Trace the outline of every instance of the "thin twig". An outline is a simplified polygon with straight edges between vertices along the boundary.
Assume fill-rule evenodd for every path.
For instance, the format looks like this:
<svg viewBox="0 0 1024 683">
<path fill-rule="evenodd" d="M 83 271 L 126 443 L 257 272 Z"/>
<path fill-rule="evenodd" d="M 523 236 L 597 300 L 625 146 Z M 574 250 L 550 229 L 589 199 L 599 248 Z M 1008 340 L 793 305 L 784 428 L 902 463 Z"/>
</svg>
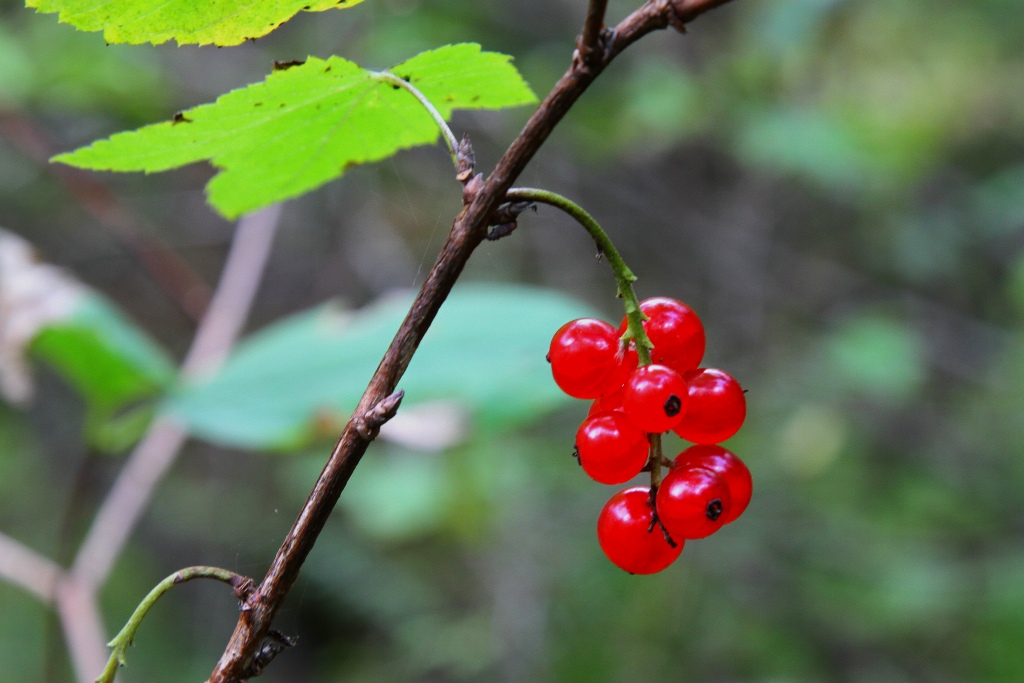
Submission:
<svg viewBox="0 0 1024 683">
<path fill-rule="evenodd" d="M 0 578 L 20 587 L 35 595 L 47 604 L 53 602 L 57 584 L 62 574 L 62 569 L 55 562 L 1 532 L 0 535 Z"/>
<path fill-rule="evenodd" d="M 139 626 L 157 600 L 176 585 L 200 578 L 213 579 L 227 584 L 233 588 L 236 596 L 243 601 L 248 598 L 253 588 L 253 583 L 250 578 L 219 567 L 201 566 L 192 566 L 177 571 L 167 577 L 155 586 L 145 597 L 130 617 L 125 625 L 108 644 L 112 650 L 101 674 L 95 679 L 95 683 L 112 683 L 117 669 L 125 664 L 127 648 L 132 644 Z"/>
<path fill-rule="evenodd" d="M 70 658 L 78 683 L 91 683 L 97 673 L 104 667 L 107 657 L 105 645 L 105 632 L 97 602 L 95 590 L 88 583 L 69 574 L 65 574 L 58 586 L 55 598 L 58 613 L 67 644 Z"/>
<path fill-rule="evenodd" d="M 253 663 L 277 613 L 348 480 L 370 443 L 354 426 L 395 389 L 425 333 L 475 248 L 485 239 L 491 216 L 504 200 L 506 192 L 561 119 L 608 63 L 623 49 L 651 31 L 665 28 L 682 17 L 687 21 L 725 0 L 693 0 L 672 5 L 666 0 L 649 1 L 618 25 L 600 59 L 585 67 L 575 61 L 537 109 L 482 186 L 464 194 L 466 205 L 456 218 L 448 238 L 400 328 L 384 356 L 308 498 L 246 610 L 242 611 L 231 638 L 207 682 L 212 683 L 235 683 L 255 676 Z"/>
<path fill-rule="evenodd" d="M 603 28 L 608 0 L 590 0 L 583 29 L 577 41 L 577 48 L 580 59 L 585 63 L 589 63 L 600 48 L 601 32 Z"/>
</svg>

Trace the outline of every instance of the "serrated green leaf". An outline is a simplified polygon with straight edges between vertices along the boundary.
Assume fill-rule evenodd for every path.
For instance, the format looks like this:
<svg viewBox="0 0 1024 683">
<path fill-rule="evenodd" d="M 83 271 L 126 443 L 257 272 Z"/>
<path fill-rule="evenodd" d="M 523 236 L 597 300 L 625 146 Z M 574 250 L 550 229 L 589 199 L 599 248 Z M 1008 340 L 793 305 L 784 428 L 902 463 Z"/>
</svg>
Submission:
<svg viewBox="0 0 1024 683">
<path fill-rule="evenodd" d="M 407 309 L 411 297 L 390 298 L 351 315 L 327 304 L 279 322 L 245 340 L 216 376 L 187 386 L 169 401 L 168 410 L 187 423 L 193 433 L 209 440 L 244 448 L 287 448 L 305 442 L 321 424 L 332 432 L 355 406 Z M 456 287 L 438 314 L 399 385 L 406 392 L 402 408 L 439 400 L 455 401 L 469 409 L 479 427 L 505 428 L 520 424 L 566 403 L 567 399 L 553 382 L 545 356 L 552 332 L 569 319 L 593 314 L 584 304 L 552 291 L 521 286 L 476 284 Z"/>
<path fill-rule="evenodd" d="M 384 159 L 399 150 L 436 141 L 439 131 L 433 119 L 409 91 L 382 81 L 380 75 L 336 56 L 326 60 L 309 58 L 304 64 L 274 72 L 264 81 L 226 94 L 213 103 L 187 110 L 174 120 L 129 131 L 53 159 L 75 166 L 97 170 L 157 172 L 208 159 L 221 171 L 206 186 L 210 203 L 229 219 L 313 189 L 339 176 L 351 165 Z M 410 80 L 446 118 L 455 109 L 494 109 L 529 103 L 536 99 L 507 56 L 483 51 L 477 44 L 458 44 L 427 51 L 397 66 L 391 71 Z"/>
<path fill-rule="evenodd" d="M 106 43 L 160 44 L 173 39 L 179 44 L 215 44 L 219 46 L 235 45 L 267 34 L 301 11 L 322 11 L 334 8 L 346 8 L 359 4 L 362 0 L 219 0 L 215 2 L 198 2 L 194 0 L 27 0 L 26 5 L 43 13 L 59 12 L 59 20 L 83 31 L 103 31 Z"/>
</svg>

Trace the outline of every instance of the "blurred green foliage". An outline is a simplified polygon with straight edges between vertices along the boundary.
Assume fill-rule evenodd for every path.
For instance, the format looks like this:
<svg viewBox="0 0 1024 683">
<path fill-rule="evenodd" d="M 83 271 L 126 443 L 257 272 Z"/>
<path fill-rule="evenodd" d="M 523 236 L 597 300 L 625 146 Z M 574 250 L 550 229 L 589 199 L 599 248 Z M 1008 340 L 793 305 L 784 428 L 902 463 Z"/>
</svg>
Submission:
<svg viewBox="0 0 1024 683">
<path fill-rule="evenodd" d="M 436 454 L 378 442 L 358 470 L 306 566 L 277 626 L 301 640 L 261 677 L 269 681 L 497 681 L 1020 682 L 1024 676 L 1024 282 L 1024 33 L 1019 0 L 871 3 L 860 0 L 749 0 L 701 17 L 686 36 L 660 34 L 633 47 L 591 88 L 523 176 L 523 184 L 547 186 L 577 199 L 604 224 L 637 275 L 640 296 L 676 295 L 701 313 L 709 332 L 709 364 L 732 370 L 749 390 L 749 422 L 728 445 L 751 466 L 756 490 L 745 517 L 708 540 L 690 543 L 676 565 L 654 577 L 625 576 L 603 558 L 593 535 L 596 514 L 612 491 L 586 480 L 568 453 L 584 405 L 535 412 L 493 430 L 472 421 L 463 441 Z M 273 61 L 336 54 L 377 69 L 439 44 L 469 40 L 512 55 L 535 91 L 543 94 L 567 65 L 585 3 L 370 0 L 347 12 L 302 15 L 258 42 L 230 49 L 110 46 L 7 1 L 0 8 L 0 221 L 109 296 L 171 352 L 180 353 L 193 329 L 146 272 L 27 152 L 20 123 L 30 122 L 58 153 L 263 78 Z M 357 307 L 419 282 L 460 202 L 446 155 L 439 149 L 410 152 L 290 203 L 254 316 L 254 330 L 336 296 Z M 113 633 L 152 584 L 179 566 L 208 562 L 260 576 L 323 464 L 329 442 L 275 459 L 195 441 L 179 461 L 103 596 L 109 632 Z M 82 446 L 83 400 L 40 367 L 37 400 L 29 410 L 0 407 L 0 530 L 65 561 L 118 465 Z M 577 227 L 543 208 L 511 237 L 480 249 L 467 268 L 466 280 L 529 283 L 581 299 L 614 322 L 621 314 L 610 277 Z M 158 683 L 205 677 L 235 622 L 234 600 L 216 587 L 186 587 L 155 610 L 140 632 L 126 674 Z M 143 178 L 101 176 L 153 230 L 212 282 L 222 261 L 228 230 L 202 203 L 208 169 Z M 12 587 L 0 584 L 0 680 L 68 680 L 53 618 Z M 528 113 L 456 116 L 456 131 L 470 130 L 482 169 L 493 163 Z M 493 376 L 495 391 L 523 392 L 488 336 L 486 356 L 474 350 L 466 395 Z M 439 370 L 460 356 L 415 357 Z M 534 329 L 539 358 L 551 330 Z M 632 5 L 617 0 L 609 11 L 618 20 Z M 553 389 L 536 378 L 538 402 Z"/>
</svg>

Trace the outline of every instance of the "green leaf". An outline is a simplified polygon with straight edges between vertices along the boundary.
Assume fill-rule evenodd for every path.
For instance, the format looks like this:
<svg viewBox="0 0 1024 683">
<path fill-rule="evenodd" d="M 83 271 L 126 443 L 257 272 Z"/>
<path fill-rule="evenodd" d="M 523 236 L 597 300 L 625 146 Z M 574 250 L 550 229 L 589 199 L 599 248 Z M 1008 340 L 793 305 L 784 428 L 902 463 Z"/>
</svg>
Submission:
<svg viewBox="0 0 1024 683">
<path fill-rule="evenodd" d="M 345 8 L 360 4 L 361 0 L 218 0 L 212 3 L 193 0 L 27 0 L 26 5 L 43 13 L 59 12 L 59 20 L 83 31 L 103 31 L 106 43 L 160 44 L 172 39 L 180 44 L 215 44 L 219 46 L 234 45 L 266 35 L 300 11 L 322 11 L 334 8 Z"/>
<path fill-rule="evenodd" d="M 433 143 L 440 132 L 432 118 L 409 91 L 381 80 L 381 75 L 338 57 L 323 60 L 310 57 L 305 63 L 272 73 L 265 81 L 225 94 L 215 102 L 187 110 L 174 120 L 115 135 L 74 152 L 60 155 L 53 160 L 95 170 L 158 172 L 207 159 L 221 171 L 206 186 L 210 203 L 230 218 L 312 190 L 341 175 L 351 165 L 381 160 L 404 148 Z M 414 84 L 446 118 L 455 109 L 495 109 L 533 102 L 536 98 L 505 55 L 482 51 L 478 44 L 457 44 L 425 52 L 390 70 Z"/>
<path fill-rule="evenodd" d="M 328 304 L 281 321 L 245 340 L 216 376 L 184 387 L 169 403 L 169 410 L 188 424 L 194 434 L 216 442 L 246 448 L 291 448 L 308 440 L 321 426 L 334 433 L 339 422 L 353 409 L 410 304 L 410 296 L 392 297 L 350 315 Z M 567 320 L 593 314 L 582 303 L 551 291 L 520 286 L 475 284 L 456 287 L 437 316 L 398 386 L 406 391 L 402 409 L 437 400 L 453 400 L 469 409 L 479 427 L 502 429 L 520 424 L 565 404 L 567 400 L 552 381 L 545 355 L 552 332 Z"/>
<path fill-rule="evenodd" d="M 112 306 L 96 294 L 84 298 L 72 315 L 60 322 L 44 328 L 31 343 L 31 351 L 59 371 L 86 399 L 103 407 L 116 408 L 141 397 L 149 396 L 168 384 L 174 376 L 173 366 L 163 353 L 142 333 L 129 322 Z"/>
<path fill-rule="evenodd" d="M 52 367 L 81 394 L 87 404 L 86 433 L 91 443 L 105 450 L 120 450 L 131 444 L 145 427 L 152 413 L 152 407 L 134 405 L 158 395 L 172 382 L 175 374 L 173 366 L 162 350 L 104 299 L 92 292 L 85 294 L 72 313 L 64 319 L 47 325 L 34 338 L 29 347 L 32 354 Z"/>
</svg>

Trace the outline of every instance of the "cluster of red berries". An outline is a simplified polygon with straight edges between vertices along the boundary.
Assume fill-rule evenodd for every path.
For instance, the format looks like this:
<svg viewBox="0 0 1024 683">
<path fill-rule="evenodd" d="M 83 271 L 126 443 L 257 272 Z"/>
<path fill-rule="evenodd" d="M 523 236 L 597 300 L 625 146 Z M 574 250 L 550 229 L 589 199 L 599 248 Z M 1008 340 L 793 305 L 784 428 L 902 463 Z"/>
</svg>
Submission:
<svg viewBox="0 0 1024 683">
<path fill-rule="evenodd" d="M 681 452 L 668 466 L 670 470 L 656 490 L 642 486 L 628 488 L 612 496 L 599 515 L 597 531 L 600 547 L 614 564 L 633 574 L 647 574 L 663 570 L 681 554 L 684 540 L 704 538 L 735 519 L 746 509 L 753 489 L 749 470 L 737 456 L 716 444 L 736 434 L 746 415 L 745 393 L 735 378 L 722 370 L 699 367 L 707 344 L 703 326 L 696 314 L 682 302 L 660 296 L 642 301 L 643 327 L 652 345 L 650 364 L 640 366 L 634 342 L 622 340 L 629 326 L 625 318 L 617 329 L 601 319 L 577 319 L 562 326 L 553 336 L 548 356 L 555 382 L 569 396 L 594 401 L 576 436 L 576 455 L 585 473 L 602 484 L 623 484 L 648 468 L 663 466 L 651 457 L 649 435 L 671 431 L 695 445 Z"/>
</svg>

